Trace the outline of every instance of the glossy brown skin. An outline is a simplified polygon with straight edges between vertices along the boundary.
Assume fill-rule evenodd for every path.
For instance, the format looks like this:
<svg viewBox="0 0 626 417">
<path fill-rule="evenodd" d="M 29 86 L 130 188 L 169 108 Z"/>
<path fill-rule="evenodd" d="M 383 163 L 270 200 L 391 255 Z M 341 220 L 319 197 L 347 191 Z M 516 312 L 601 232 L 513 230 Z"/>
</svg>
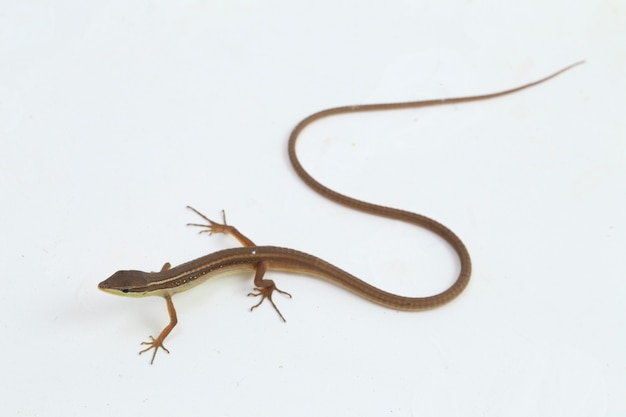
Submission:
<svg viewBox="0 0 626 417">
<path fill-rule="evenodd" d="M 115 294 L 140 297 L 154 295 L 163 296 L 166 300 L 171 321 L 157 338 L 143 343 L 149 346 L 140 353 L 154 349 L 152 362 L 159 347 L 169 353 L 162 343 L 177 322 L 176 313 L 170 297 L 175 293 L 192 288 L 211 277 L 235 270 L 255 270 L 254 282 L 256 292 L 248 295 L 260 296 L 262 300 L 251 309 L 268 299 L 281 318 L 285 320 L 271 298 L 274 291 L 290 295 L 278 289 L 273 281 L 263 278 L 266 270 L 276 270 L 315 276 L 337 284 L 368 300 L 392 309 L 414 311 L 434 308 L 449 302 L 460 294 L 468 284 L 471 272 L 471 261 L 467 249 L 458 236 L 445 226 L 429 217 L 403 210 L 377 205 L 351 198 L 330 189 L 313 179 L 302 166 L 296 154 L 296 145 L 299 135 L 309 124 L 326 117 L 350 113 L 393 110 L 463 103 L 490 99 L 514 93 L 544 82 L 584 62 L 582 61 L 573 64 L 547 77 L 525 85 L 496 93 L 466 97 L 409 102 L 347 106 L 328 109 L 311 115 L 301 121 L 292 131 L 288 145 L 289 158 L 296 172 L 305 183 L 321 195 L 342 205 L 371 214 L 398 220 L 427 229 L 440 236 L 452 246 L 459 258 L 461 267 L 457 279 L 450 287 L 436 295 L 424 297 L 407 297 L 389 293 L 371 285 L 333 265 L 317 257 L 292 249 L 270 246 L 257 246 L 235 228 L 224 223 L 214 222 L 194 209 L 189 207 L 206 220 L 209 224 L 190 224 L 206 228 L 205 232 L 230 234 L 241 242 L 244 247 L 222 250 L 172 268 L 166 263 L 160 272 L 120 271 L 98 285 L 100 289 Z"/>
</svg>

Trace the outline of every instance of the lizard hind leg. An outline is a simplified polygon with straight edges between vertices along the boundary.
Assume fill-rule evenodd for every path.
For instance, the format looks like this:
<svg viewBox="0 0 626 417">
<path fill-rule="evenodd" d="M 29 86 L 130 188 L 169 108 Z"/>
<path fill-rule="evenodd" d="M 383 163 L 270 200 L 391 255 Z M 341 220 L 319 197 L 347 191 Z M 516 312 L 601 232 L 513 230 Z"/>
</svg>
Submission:
<svg viewBox="0 0 626 417">
<path fill-rule="evenodd" d="M 255 292 L 248 293 L 248 296 L 261 297 L 261 300 L 256 304 L 250 308 L 250 312 L 259 306 L 267 299 L 271 304 L 283 322 L 287 322 L 284 317 L 274 302 L 272 296 L 274 291 L 285 295 L 292 299 L 292 295 L 277 288 L 274 281 L 262 278 L 267 270 L 267 264 L 264 262 L 260 262 L 257 266 L 254 280 L 255 288 Z"/>
</svg>

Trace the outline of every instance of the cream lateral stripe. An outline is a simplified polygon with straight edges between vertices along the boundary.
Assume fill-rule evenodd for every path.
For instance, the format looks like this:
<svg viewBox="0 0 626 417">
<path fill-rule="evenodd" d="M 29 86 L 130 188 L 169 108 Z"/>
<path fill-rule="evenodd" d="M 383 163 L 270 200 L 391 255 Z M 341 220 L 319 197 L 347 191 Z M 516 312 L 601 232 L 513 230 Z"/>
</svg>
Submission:
<svg viewBox="0 0 626 417">
<path fill-rule="evenodd" d="M 393 309 L 415 311 L 438 307 L 457 297 L 467 286 L 471 273 L 471 260 L 468 250 L 460 238 L 449 228 L 429 217 L 415 213 L 361 201 L 339 193 L 319 183 L 304 169 L 297 156 L 296 145 L 299 135 L 309 124 L 326 117 L 359 112 L 384 111 L 472 102 L 504 96 L 542 83 L 584 62 L 580 61 L 541 79 L 518 87 L 490 94 L 453 98 L 410 102 L 371 104 L 330 108 L 313 114 L 300 121 L 291 132 L 288 144 L 288 154 L 295 172 L 307 185 L 324 197 L 350 208 L 378 216 L 399 220 L 412 225 L 428 229 L 448 242 L 458 255 L 460 263 L 460 271 L 455 281 L 450 287 L 435 295 L 422 297 L 409 297 L 392 294 L 371 285 L 333 265 L 314 256 L 291 249 L 272 246 L 258 246 L 232 226 L 226 224 L 225 215 L 222 223 L 215 222 L 193 208 L 189 207 L 205 220 L 206 224 L 189 224 L 202 227 L 204 232 L 229 234 L 238 240 L 244 247 L 219 251 L 170 269 L 169 263 L 165 264 L 160 272 L 150 273 L 139 271 L 119 271 L 98 285 L 100 289 L 115 294 L 139 297 L 155 295 L 163 296 L 167 304 L 170 321 L 157 337 L 142 343 L 149 346 L 139 353 L 152 350 L 152 363 L 159 348 L 168 352 L 162 343 L 178 322 L 171 295 L 195 287 L 211 277 L 234 270 L 253 270 L 255 290 L 248 295 L 259 297 L 260 301 L 250 309 L 256 308 L 266 299 L 284 321 L 284 318 L 271 297 L 277 292 L 290 297 L 288 293 L 279 289 L 271 279 L 264 278 L 267 270 L 278 270 L 316 276 L 337 284 L 368 300 Z"/>
</svg>

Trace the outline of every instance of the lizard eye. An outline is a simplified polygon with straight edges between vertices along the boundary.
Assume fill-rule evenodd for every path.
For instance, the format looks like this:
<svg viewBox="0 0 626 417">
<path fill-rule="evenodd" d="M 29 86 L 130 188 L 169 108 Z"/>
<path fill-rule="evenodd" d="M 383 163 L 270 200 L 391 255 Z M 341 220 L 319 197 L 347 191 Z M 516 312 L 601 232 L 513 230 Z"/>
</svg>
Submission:
<svg viewBox="0 0 626 417">
<path fill-rule="evenodd" d="M 123 289 L 122 292 L 126 294 L 127 293 L 129 292 L 129 289 Z"/>
</svg>

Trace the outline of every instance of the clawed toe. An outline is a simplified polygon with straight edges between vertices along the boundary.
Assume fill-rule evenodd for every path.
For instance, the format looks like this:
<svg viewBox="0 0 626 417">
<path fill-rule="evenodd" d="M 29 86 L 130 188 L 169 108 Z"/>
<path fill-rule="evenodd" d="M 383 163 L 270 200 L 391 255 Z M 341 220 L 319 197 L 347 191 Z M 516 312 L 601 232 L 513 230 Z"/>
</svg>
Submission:
<svg viewBox="0 0 626 417">
<path fill-rule="evenodd" d="M 150 364 L 153 364 L 156 354 L 159 348 L 163 349 L 166 353 L 170 353 L 168 349 L 163 346 L 162 342 L 163 341 L 158 338 L 156 339 L 152 336 L 150 336 L 151 341 L 147 341 L 141 342 L 141 345 L 147 345 L 149 346 L 145 349 L 141 350 L 139 353 L 140 355 L 152 349 L 154 349 Z"/>
<path fill-rule="evenodd" d="M 286 295 L 290 298 L 292 298 L 291 294 L 288 293 L 279 289 L 274 285 L 266 287 L 256 287 L 254 292 L 249 293 L 248 296 L 253 296 L 255 297 L 260 296 L 261 300 L 250 308 L 250 311 L 252 311 L 256 308 L 262 304 L 265 299 L 268 299 L 271 304 L 283 322 L 286 322 L 286 320 L 280 311 L 277 307 L 272 298 L 273 291 L 276 291 L 282 294 Z"/>
</svg>

